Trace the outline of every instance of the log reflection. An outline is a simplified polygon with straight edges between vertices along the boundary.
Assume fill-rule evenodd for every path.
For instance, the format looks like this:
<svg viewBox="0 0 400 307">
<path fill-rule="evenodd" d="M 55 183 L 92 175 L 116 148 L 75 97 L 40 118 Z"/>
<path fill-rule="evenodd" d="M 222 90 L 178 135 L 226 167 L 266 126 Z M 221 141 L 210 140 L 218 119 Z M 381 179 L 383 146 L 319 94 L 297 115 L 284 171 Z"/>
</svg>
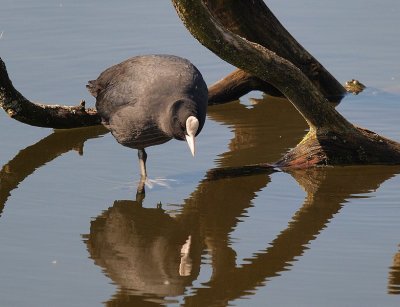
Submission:
<svg viewBox="0 0 400 307">
<path fill-rule="evenodd" d="M 296 145 L 302 138 L 306 134 L 305 129 L 308 127 L 305 121 L 288 100 L 281 98 L 275 98 L 266 96 L 262 99 L 251 99 L 252 107 L 247 107 L 237 101 L 229 104 L 214 106 L 208 108 L 208 116 L 215 121 L 230 128 L 234 134 L 229 143 L 229 151 L 222 154 L 218 160 L 218 166 L 225 167 L 233 167 L 266 162 L 272 163 L 280 159 L 285 152 Z"/>
<path fill-rule="evenodd" d="M 89 139 L 96 138 L 109 132 L 102 126 L 96 126 L 92 127 L 67 130 L 58 130 L 34 144 L 20 151 L 15 157 L 2 167 L 0 171 L 0 217 L 2 213 L 6 202 L 12 190 L 16 189 L 21 182 L 27 177 L 35 172 L 39 168 L 63 154 L 76 149 L 81 155 L 83 151 L 84 142 Z"/>
<path fill-rule="evenodd" d="M 393 258 L 393 264 L 390 268 L 389 277 L 388 294 L 395 294 L 400 295 L 400 250 Z"/>
<path fill-rule="evenodd" d="M 392 177 L 400 171 L 400 167 L 364 167 L 362 168 L 316 168 L 308 170 L 298 171 L 292 174 L 307 193 L 304 203 L 300 209 L 295 213 L 287 229 L 283 230 L 271 243 L 269 247 L 263 251 L 255 253 L 251 259 L 247 259 L 246 264 L 236 268 L 233 261 L 227 261 L 213 262 L 213 270 L 220 273 L 214 275 L 206 287 L 197 289 L 195 294 L 185 298 L 185 306 L 210 306 L 214 305 L 225 306 L 228 302 L 255 292 L 255 289 L 280 273 L 288 269 L 295 259 L 302 255 L 311 241 L 315 239 L 353 194 L 366 193 L 376 190 L 385 181 Z M 209 241 L 224 242 L 221 232 L 213 231 L 212 227 L 206 227 L 205 233 L 209 233 L 212 239 L 208 238 Z M 220 259 L 229 259 L 230 255 L 229 248 L 222 245 L 218 246 Z M 197 206 L 204 208 L 205 221 L 209 218 L 218 219 L 212 216 L 207 216 L 210 205 L 204 203 Z M 218 222 L 225 220 L 225 214 L 220 214 Z M 208 223 L 203 222 L 203 227 Z M 203 186 L 202 191 L 206 193 Z"/>
</svg>

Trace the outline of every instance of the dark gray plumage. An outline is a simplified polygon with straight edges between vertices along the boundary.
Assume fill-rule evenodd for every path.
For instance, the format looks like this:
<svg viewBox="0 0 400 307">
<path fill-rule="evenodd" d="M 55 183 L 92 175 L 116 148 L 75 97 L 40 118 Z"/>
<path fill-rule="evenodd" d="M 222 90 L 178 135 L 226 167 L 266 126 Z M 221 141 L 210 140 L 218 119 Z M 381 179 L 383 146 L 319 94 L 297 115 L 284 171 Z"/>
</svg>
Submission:
<svg viewBox="0 0 400 307">
<path fill-rule="evenodd" d="M 95 80 L 89 81 L 87 87 L 90 92 L 96 99 L 96 108 L 104 123 L 119 143 L 128 147 L 138 149 L 141 162 L 142 177 L 146 176 L 145 164 L 146 156 L 144 149 L 149 146 L 165 143 L 173 138 L 180 140 L 187 140 L 194 156 L 194 136 L 200 132 L 205 121 L 208 98 L 208 92 L 206 84 L 197 68 L 187 60 L 176 56 L 166 55 L 146 55 L 131 58 L 107 69 Z"/>
</svg>

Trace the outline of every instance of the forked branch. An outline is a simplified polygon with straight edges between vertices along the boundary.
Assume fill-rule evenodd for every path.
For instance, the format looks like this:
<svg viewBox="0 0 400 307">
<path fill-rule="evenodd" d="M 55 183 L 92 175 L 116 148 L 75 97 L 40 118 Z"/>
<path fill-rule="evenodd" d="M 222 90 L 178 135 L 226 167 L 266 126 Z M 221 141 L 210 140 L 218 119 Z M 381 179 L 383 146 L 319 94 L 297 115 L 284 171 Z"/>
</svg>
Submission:
<svg viewBox="0 0 400 307">
<path fill-rule="evenodd" d="M 252 37 L 238 35 L 234 23 L 228 23 L 221 21 L 221 15 L 213 15 L 208 8 L 214 3 L 222 3 L 217 0 L 172 0 L 178 14 L 191 34 L 196 38 L 206 47 L 223 59 L 235 66 L 242 69 L 266 82 L 270 83 L 288 98 L 302 115 L 310 126 L 310 131 L 300 144 L 277 163 L 282 167 L 307 167 L 320 164 L 340 165 L 347 164 L 400 164 L 400 144 L 382 137 L 370 131 L 357 128 L 350 123 L 334 109 L 333 105 L 329 103 L 322 92 L 305 74 L 302 70 L 289 60 L 280 56 L 275 52 L 250 40 L 259 33 L 252 33 Z M 254 0 L 247 4 L 251 7 L 266 8 L 262 0 Z M 243 23 L 250 20 L 241 20 L 241 28 L 247 27 Z M 271 24 L 264 24 L 265 28 L 270 28 Z M 225 1 L 231 5 L 232 1 Z M 246 6 L 241 8 L 246 11 Z M 259 26 L 258 31 L 263 28 Z M 253 14 L 258 14 L 255 10 Z"/>
</svg>

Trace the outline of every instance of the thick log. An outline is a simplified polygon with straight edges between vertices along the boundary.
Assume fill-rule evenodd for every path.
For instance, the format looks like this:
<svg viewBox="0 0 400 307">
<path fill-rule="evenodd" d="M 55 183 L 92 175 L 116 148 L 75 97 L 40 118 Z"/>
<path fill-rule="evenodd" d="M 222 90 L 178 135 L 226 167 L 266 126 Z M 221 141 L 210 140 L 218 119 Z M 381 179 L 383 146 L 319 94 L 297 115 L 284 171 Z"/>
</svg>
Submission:
<svg viewBox="0 0 400 307">
<path fill-rule="evenodd" d="M 315 165 L 375 165 L 380 164 L 389 165 L 400 164 L 400 145 L 399 143 L 383 137 L 369 130 L 356 127 L 356 130 L 348 131 L 344 130 L 319 131 L 310 132 L 306 136 L 299 144 L 275 164 L 282 168 L 306 168 Z"/>
<path fill-rule="evenodd" d="M 306 167 L 323 164 L 337 165 L 348 164 L 400 164 L 400 144 L 379 136 L 372 132 L 355 127 L 336 111 L 316 86 L 296 65 L 272 51 L 256 43 L 249 41 L 248 37 L 242 37 L 232 32 L 230 28 L 212 15 L 204 1 L 198 0 L 173 0 L 176 11 L 189 31 L 206 47 L 220 57 L 233 65 L 246 71 L 271 84 L 286 96 L 302 115 L 310 126 L 310 130 L 305 139 L 293 150 L 286 155 L 277 165 L 284 167 Z M 249 6 L 259 1 L 253 0 Z"/>
<path fill-rule="evenodd" d="M 206 47 L 223 59 L 235 66 L 243 69 L 263 80 L 270 83 L 286 96 L 295 106 L 303 116 L 312 128 L 328 126 L 334 123 L 338 126 L 347 127 L 351 129 L 351 125 L 332 107 L 321 93 L 309 79 L 303 74 L 299 68 L 289 61 L 279 56 L 274 52 L 262 46 L 235 34 L 221 25 L 218 20 L 214 18 L 205 5 L 202 0 L 173 0 L 176 10 L 187 28 L 192 34 L 196 38 Z"/>
</svg>

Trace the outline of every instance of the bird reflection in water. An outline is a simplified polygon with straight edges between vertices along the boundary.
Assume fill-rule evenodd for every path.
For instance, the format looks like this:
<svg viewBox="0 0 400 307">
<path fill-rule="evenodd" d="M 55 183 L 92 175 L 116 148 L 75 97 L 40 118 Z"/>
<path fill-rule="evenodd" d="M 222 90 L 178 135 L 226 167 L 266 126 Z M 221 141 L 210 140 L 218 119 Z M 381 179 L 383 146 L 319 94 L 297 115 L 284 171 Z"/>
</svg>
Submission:
<svg viewBox="0 0 400 307">
<path fill-rule="evenodd" d="M 122 290 L 118 297 L 123 297 L 129 294 L 139 294 L 152 297 L 153 299 L 182 295 L 185 289 L 197 276 L 200 264 L 199 259 L 192 260 L 192 255 L 197 247 L 191 236 L 181 223 L 168 215 L 159 205 L 155 208 L 143 208 L 140 200 L 133 201 L 125 200 L 123 201 L 115 201 L 113 205 L 91 223 L 90 234 L 85 239 L 89 252 L 96 264 L 104 268 L 105 272 Z"/>
</svg>

